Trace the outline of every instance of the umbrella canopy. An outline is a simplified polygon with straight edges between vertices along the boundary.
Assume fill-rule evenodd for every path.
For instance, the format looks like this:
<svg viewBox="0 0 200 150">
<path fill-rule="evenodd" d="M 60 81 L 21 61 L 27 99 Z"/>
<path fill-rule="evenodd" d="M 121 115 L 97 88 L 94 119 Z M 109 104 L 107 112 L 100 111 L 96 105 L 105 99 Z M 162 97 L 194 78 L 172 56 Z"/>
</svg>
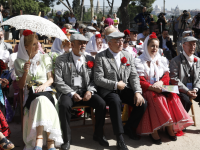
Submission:
<svg viewBox="0 0 200 150">
<path fill-rule="evenodd" d="M 57 25 L 50 21 L 44 18 L 38 16 L 32 15 L 21 15 L 14 17 L 10 19 L 9 19 L 1 24 L 2 25 L 9 25 L 15 27 L 17 30 L 22 29 L 27 29 L 37 33 L 41 35 L 44 35 L 50 37 L 55 37 L 61 39 L 62 41 L 67 40 L 69 41 L 67 37 L 63 32 Z"/>
</svg>

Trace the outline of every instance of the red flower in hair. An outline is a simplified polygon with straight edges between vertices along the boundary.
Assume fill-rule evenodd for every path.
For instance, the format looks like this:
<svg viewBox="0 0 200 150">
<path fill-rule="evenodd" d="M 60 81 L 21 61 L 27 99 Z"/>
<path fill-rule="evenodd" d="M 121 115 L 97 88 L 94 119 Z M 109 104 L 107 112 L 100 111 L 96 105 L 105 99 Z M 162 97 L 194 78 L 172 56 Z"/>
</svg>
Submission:
<svg viewBox="0 0 200 150">
<path fill-rule="evenodd" d="M 64 32 L 65 35 L 67 32 L 65 27 L 63 29 L 62 27 L 62 31 Z"/>
<path fill-rule="evenodd" d="M 194 62 L 197 62 L 199 60 L 196 58 L 194 58 Z"/>
<path fill-rule="evenodd" d="M 140 45 L 142 45 L 142 43 L 137 44 Z"/>
<path fill-rule="evenodd" d="M 127 62 L 127 61 L 126 57 L 122 57 L 124 58 L 121 58 L 121 61 L 123 64 Z"/>
<path fill-rule="evenodd" d="M 89 68 L 93 68 L 94 64 L 94 62 L 93 61 L 89 61 L 88 60 L 87 65 Z"/>
<path fill-rule="evenodd" d="M 101 34 L 96 34 L 95 37 L 97 38 L 101 38 Z"/>
<path fill-rule="evenodd" d="M 130 64 L 126 64 L 126 66 L 130 66 Z"/>
<path fill-rule="evenodd" d="M 28 36 L 29 35 L 34 33 L 30 30 L 24 30 L 23 33 L 24 36 Z"/>
<path fill-rule="evenodd" d="M 126 35 L 130 35 L 130 31 L 127 29 L 125 30 L 124 31 L 125 36 Z"/>
<path fill-rule="evenodd" d="M 157 38 L 157 37 L 155 32 L 151 32 L 153 33 L 149 36 L 150 39 Z"/>
</svg>

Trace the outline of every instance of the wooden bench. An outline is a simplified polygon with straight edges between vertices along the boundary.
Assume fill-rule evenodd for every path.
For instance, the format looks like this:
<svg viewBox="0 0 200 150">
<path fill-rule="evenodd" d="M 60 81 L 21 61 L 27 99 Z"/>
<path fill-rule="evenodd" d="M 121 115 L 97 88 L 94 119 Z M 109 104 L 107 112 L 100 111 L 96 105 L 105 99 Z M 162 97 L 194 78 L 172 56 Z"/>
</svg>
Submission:
<svg viewBox="0 0 200 150">
<path fill-rule="evenodd" d="M 194 122 L 194 126 L 196 127 L 196 122 L 194 108 L 192 103 L 191 107 L 191 111 L 192 115 L 191 116 Z M 191 99 L 190 100 L 193 104 L 193 99 Z"/>
</svg>

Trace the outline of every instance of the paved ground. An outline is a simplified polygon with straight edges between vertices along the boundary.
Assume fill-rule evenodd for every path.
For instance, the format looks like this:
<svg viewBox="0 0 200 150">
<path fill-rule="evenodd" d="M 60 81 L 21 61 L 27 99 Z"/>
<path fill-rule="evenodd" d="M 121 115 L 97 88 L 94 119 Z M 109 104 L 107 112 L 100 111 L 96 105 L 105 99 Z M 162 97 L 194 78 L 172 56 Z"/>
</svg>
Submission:
<svg viewBox="0 0 200 150">
<path fill-rule="evenodd" d="M 193 150 L 200 150 L 199 142 L 200 140 L 200 114 L 200 109 L 196 102 L 194 102 L 194 107 L 196 115 L 197 125 L 197 127 L 192 126 L 188 128 L 185 135 L 177 138 L 179 139 L 175 142 L 169 140 L 166 135 L 162 130 L 159 133 L 163 143 L 162 145 L 156 145 L 152 143 L 152 142 L 148 136 L 142 136 L 141 140 L 138 141 L 134 141 L 128 138 L 128 137 L 124 135 L 125 141 L 128 146 L 129 150 L 134 150 L 132 149 L 141 150 Z M 96 142 L 92 140 L 93 130 L 92 126 L 89 127 L 75 128 L 72 129 L 72 139 L 71 150 L 85 150 L 89 149 L 98 150 L 103 150 L 105 149 Z M 11 123 L 10 126 L 12 134 L 11 135 L 11 140 L 15 145 L 16 146 L 15 150 L 22 150 L 23 148 L 23 144 L 21 132 L 21 128 L 20 124 L 15 123 Z M 115 137 L 113 134 L 112 127 L 110 124 L 106 124 L 104 128 L 106 138 L 108 139 L 110 146 L 110 147 L 106 149 L 115 150 L 116 150 L 116 144 Z M 76 122 L 72 122 L 72 126 L 75 124 L 80 124 L 83 122 L 77 121 Z M 91 123 L 91 120 L 87 120 L 86 123 L 89 124 Z M 110 122 L 109 118 L 108 120 L 107 118 L 106 122 Z M 46 150 L 45 147 L 44 150 Z"/>
</svg>

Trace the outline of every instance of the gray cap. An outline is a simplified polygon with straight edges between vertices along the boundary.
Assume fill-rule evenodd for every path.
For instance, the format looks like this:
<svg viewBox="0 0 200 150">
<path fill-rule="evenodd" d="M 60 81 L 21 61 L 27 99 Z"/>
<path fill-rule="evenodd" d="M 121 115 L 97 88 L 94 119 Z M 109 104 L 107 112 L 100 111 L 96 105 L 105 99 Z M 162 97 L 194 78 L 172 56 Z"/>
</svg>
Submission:
<svg viewBox="0 0 200 150">
<path fill-rule="evenodd" d="M 192 36 L 192 31 L 191 30 L 189 31 L 185 31 L 182 33 L 182 37 L 183 37 L 187 34 L 191 34 L 189 35 Z"/>
<path fill-rule="evenodd" d="M 83 28 L 83 29 L 87 27 L 83 24 L 81 24 L 80 23 L 79 28 Z"/>
<path fill-rule="evenodd" d="M 188 36 L 182 39 L 182 43 L 194 41 L 199 41 L 197 39 L 192 36 Z"/>
<path fill-rule="evenodd" d="M 93 35 L 94 37 L 94 34 L 90 32 L 86 32 L 88 33 L 85 33 L 85 36 L 88 40 L 88 42 Z"/>
<path fill-rule="evenodd" d="M 139 33 L 138 32 L 138 30 L 132 28 L 128 31 L 133 32 Z"/>
<path fill-rule="evenodd" d="M 120 32 L 112 32 L 111 34 L 107 35 L 107 41 L 110 41 L 111 39 L 115 39 L 124 37 L 126 35 L 124 33 Z"/>
<path fill-rule="evenodd" d="M 96 31 L 96 29 L 92 26 L 88 26 L 87 28 L 88 30 L 92 30 Z"/>
<path fill-rule="evenodd" d="M 70 38 L 70 40 L 71 42 L 76 40 L 83 41 L 88 41 L 88 39 L 86 37 L 81 34 L 72 34 Z"/>
</svg>

